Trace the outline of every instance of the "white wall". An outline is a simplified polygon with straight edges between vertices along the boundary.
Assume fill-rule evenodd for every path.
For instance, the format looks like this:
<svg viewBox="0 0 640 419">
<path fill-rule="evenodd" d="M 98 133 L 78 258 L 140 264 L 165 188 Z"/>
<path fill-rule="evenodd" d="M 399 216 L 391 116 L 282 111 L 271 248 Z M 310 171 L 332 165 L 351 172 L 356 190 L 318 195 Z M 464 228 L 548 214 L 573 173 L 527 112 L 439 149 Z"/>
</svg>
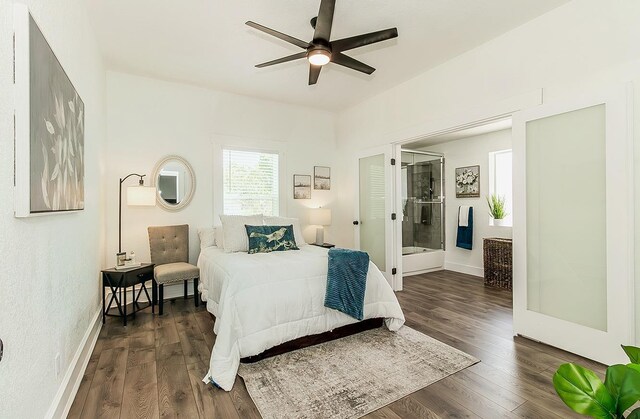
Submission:
<svg viewBox="0 0 640 419">
<path fill-rule="evenodd" d="M 34 17 L 85 104 L 86 115 L 85 148 L 85 210 L 78 213 L 19 219 L 13 218 L 13 161 L 12 10 L 13 0 L 0 0 L 0 150 L 0 239 L 0 252 L 3 262 L 0 272 L 0 337 L 5 343 L 4 359 L 0 363 L 0 417 L 29 418 L 44 417 L 52 402 L 74 355 L 100 306 L 99 270 L 103 261 L 104 201 L 102 175 L 105 166 L 102 158 L 105 136 L 105 72 L 82 0 L 26 1 Z M 61 373 L 56 378 L 54 360 L 57 353 L 61 355 Z"/>
<path fill-rule="evenodd" d="M 617 0 L 605 2 L 597 0 L 574 0 L 460 56 L 339 114 L 337 130 L 337 143 L 345 162 L 352 160 L 356 150 L 426 134 L 425 128 L 437 120 L 477 109 L 542 88 L 544 92 L 544 102 L 551 102 L 578 95 L 584 91 L 630 81 L 634 81 L 634 96 L 636 104 L 634 108 L 635 170 L 635 183 L 640 186 L 640 74 L 640 2 L 633 0 Z M 640 267 L 640 193 L 635 195 L 636 209 L 636 264 Z M 637 335 L 640 339 L 640 269 L 636 269 Z M 341 189 L 341 198 L 355 196 L 354 178 Z M 354 210 L 345 198 L 344 214 Z"/>
<path fill-rule="evenodd" d="M 444 153 L 445 159 L 445 269 L 456 271 L 478 276 L 483 276 L 483 238 L 492 237 L 498 237 L 511 238 L 511 227 L 490 226 L 486 197 L 489 193 L 489 152 L 511 149 L 511 130 L 503 130 L 477 136 L 469 137 L 428 147 L 422 150 Z M 455 191 L 455 171 L 457 167 L 480 165 L 480 198 L 456 198 Z M 457 223 L 457 214 L 459 205 L 469 205 L 474 207 L 474 225 L 472 251 L 456 247 Z"/>
<path fill-rule="evenodd" d="M 331 209 L 342 181 L 334 176 L 331 191 L 312 191 L 312 200 L 293 200 L 292 174 L 313 174 L 313 165 L 334 167 L 335 155 L 335 115 L 328 112 L 219 92 L 207 89 L 113 72 L 107 72 L 108 139 L 107 154 L 108 166 L 104 185 L 107 189 L 107 235 L 106 256 L 109 264 L 114 259 L 117 248 L 118 179 L 132 172 L 151 175 L 155 164 L 164 156 L 174 153 L 183 157 L 192 165 L 196 175 L 196 190 L 192 202 L 184 210 L 173 213 L 167 212 L 158 207 L 123 207 L 123 250 L 134 250 L 139 260 L 149 261 L 147 227 L 151 225 L 166 225 L 186 223 L 190 225 L 190 260 L 195 263 L 199 254 L 197 228 L 214 224 L 214 141 L 242 144 L 257 143 L 268 147 L 274 144 L 284 150 L 286 207 L 281 209 L 281 214 L 300 218 L 303 224 L 307 223 L 309 207 L 325 206 Z M 315 228 L 307 227 L 304 232 L 307 241 L 314 240 Z M 327 227 L 326 240 L 332 240 L 334 227 Z M 135 184 L 135 179 L 130 179 L 126 185 Z"/>
</svg>

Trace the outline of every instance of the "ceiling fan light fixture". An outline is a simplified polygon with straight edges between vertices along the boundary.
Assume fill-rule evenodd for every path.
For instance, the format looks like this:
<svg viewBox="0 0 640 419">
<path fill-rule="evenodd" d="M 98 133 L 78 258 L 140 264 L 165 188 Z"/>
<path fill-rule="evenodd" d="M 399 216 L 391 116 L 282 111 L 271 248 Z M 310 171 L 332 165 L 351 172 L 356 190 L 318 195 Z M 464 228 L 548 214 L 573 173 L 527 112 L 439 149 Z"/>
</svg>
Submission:
<svg viewBox="0 0 640 419">
<path fill-rule="evenodd" d="M 328 64 L 331 60 L 331 53 L 324 49 L 316 49 L 308 52 L 307 59 L 311 65 L 322 66 Z"/>
</svg>

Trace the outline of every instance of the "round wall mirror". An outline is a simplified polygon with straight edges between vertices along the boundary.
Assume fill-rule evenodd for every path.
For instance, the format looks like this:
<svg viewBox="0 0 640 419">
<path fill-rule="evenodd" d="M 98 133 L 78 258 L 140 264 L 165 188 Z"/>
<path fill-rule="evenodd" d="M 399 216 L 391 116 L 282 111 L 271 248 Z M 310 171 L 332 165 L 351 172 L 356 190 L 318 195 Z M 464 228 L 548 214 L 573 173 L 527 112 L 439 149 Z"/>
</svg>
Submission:
<svg viewBox="0 0 640 419">
<path fill-rule="evenodd" d="M 195 190 L 196 183 L 194 171 L 189 163 L 184 159 L 178 156 L 167 156 L 159 161 L 154 170 L 153 181 L 157 191 L 156 199 L 159 206 L 168 211 L 178 211 L 188 205 L 192 198 Z"/>
</svg>

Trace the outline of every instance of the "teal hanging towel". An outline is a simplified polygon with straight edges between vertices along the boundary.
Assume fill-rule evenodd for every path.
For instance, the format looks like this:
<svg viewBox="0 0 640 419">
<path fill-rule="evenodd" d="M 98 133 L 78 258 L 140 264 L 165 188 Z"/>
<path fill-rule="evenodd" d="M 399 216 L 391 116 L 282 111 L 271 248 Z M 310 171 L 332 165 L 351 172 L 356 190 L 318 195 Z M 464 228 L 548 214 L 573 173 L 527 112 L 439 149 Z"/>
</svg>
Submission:
<svg viewBox="0 0 640 419">
<path fill-rule="evenodd" d="M 458 213 L 458 220 L 457 235 L 456 246 L 468 250 L 472 250 L 473 236 L 473 207 L 469 206 L 460 206 Z"/>
</svg>

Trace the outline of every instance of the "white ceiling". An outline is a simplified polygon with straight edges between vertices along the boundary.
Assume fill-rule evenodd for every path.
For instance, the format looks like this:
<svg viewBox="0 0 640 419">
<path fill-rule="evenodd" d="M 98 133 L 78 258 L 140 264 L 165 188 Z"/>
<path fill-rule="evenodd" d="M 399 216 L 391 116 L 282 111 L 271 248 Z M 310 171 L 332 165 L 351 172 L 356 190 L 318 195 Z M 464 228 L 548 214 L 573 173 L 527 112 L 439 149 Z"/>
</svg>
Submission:
<svg viewBox="0 0 640 419">
<path fill-rule="evenodd" d="M 234 0 L 87 0 L 99 43 L 109 68 L 130 73 L 184 82 L 257 97 L 333 110 L 339 110 L 386 90 L 532 19 L 562 4 L 568 0 L 342 0 L 337 1 L 331 40 L 394 27 L 398 28 L 399 38 L 351 51 L 347 54 L 376 68 L 376 72 L 369 76 L 332 64 L 324 66 L 317 85 L 308 87 L 308 62 L 301 60 L 262 69 L 254 68 L 255 64 L 299 52 L 299 48 L 246 26 L 243 22 L 251 20 L 309 42 L 314 32 L 308 21 L 317 14 L 320 0 L 272 0 L 268 1 Z"/>
</svg>

